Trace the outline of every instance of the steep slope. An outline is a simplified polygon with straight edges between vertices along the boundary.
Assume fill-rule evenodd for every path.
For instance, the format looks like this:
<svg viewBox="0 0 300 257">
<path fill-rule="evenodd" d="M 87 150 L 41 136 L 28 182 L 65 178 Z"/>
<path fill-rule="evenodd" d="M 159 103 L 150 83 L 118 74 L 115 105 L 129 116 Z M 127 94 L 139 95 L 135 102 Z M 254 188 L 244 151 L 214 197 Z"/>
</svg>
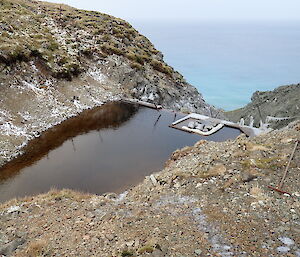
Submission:
<svg viewBox="0 0 300 257">
<path fill-rule="evenodd" d="M 0 117 L 0 165 L 19 152 L 26 142 L 48 128 L 78 113 L 85 109 L 100 105 L 106 102 L 126 98 L 133 98 L 158 104 L 174 110 L 191 111 L 208 114 L 215 113 L 215 109 L 207 104 L 195 88 L 185 82 L 182 76 L 163 61 L 163 56 L 151 43 L 148 39 L 141 35 L 129 24 L 122 20 L 99 12 L 79 10 L 68 6 L 28 0 L 0 0 L 0 7 Z"/>
<path fill-rule="evenodd" d="M 259 126 L 260 119 L 265 123 L 267 116 L 279 118 L 278 120 L 272 118 L 267 120 L 270 124 L 272 128 L 281 128 L 285 126 L 289 123 L 297 119 L 300 119 L 300 84 L 294 84 L 296 85 L 281 86 L 272 91 L 266 91 L 262 92 L 258 91 L 254 93 L 249 104 L 244 107 L 230 112 L 226 112 L 226 116 L 232 121 L 237 122 L 242 118 L 244 118 L 247 124 L 251 115 L 254 119 L 254 125 Z M 283 118 L 289 118 L 287 119 L 281 119 Z"/>
<path fill-rule="evenodd" d="M 26 63 L 32 63 L 44 75 L 55 78 L 64 78 L 69 80 L 89 70 L 92 64 L 105 70 L 116 85 L 120 83 L 126 92 L 130 95 L 178 109 L 184 106 L 184 101 L 191 100 L 188 108 L 196 110 L 203 108 L 203 102 L 196 90 L 186 83 L 181 75 L 164 62 L 162 54 L 156 50 L 149 40 L 140 34 L 129 24 L 122 20 L 102 13 L 80 10 L 66 6 L 34 1 L 2 0 L 1 5 L 1 37 L 0 45 L 1 79 L 5 79 L 10 71 L 16 69 L 20 72 L 23 71 L 15 66 L 21 62 Z"/>
</svg>

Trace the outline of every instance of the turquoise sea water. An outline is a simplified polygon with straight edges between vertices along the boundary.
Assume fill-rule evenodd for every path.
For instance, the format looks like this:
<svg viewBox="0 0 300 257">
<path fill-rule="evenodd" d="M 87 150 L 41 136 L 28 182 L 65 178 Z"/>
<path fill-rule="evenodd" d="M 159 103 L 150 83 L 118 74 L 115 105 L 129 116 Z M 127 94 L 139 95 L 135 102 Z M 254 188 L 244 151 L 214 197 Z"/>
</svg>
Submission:
<svg viewBox="0 0 300 257">
<path fill-rule="evenodd" d="M 229 110 L 238 108 L 248 103 L 253 92 L 257 90 L 271 90 L 283 84 L 300 83 L 300 23 L 287 22 L 283 23 L 276 22 L 272 23 L 253 23 L 207 22 L 185 23 L 145 22 L 133 22 L 132 24 L 143 34 L 149 38 L 159 50 L 163 52 L 165 61 L 181 73 L 189 83 L 193 85 L 201 92 L 208 103 Z"/>
</svg>

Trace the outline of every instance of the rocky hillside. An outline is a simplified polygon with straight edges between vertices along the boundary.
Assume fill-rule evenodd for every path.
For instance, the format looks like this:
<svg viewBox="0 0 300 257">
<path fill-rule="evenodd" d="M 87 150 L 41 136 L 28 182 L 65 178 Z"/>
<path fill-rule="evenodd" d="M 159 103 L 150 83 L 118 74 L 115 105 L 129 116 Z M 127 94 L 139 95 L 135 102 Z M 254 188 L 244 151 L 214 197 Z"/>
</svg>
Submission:
<svg viewBox="0 0 300 257">
<path fill-rule="evenodd" d="M 285 126 L 289 123 L 295 120 L 300 119 L 300 84 L 294 84 L 296 85 L 281 86 L 272 91 L 268 91 L 262 92 L 258 91 L 254 93 L 251 99 L 251 103 L 240 109 L 232 111 L 226 113 L 226 115 L 231 121 L 238 122 L 241 118 L 245 119 L 246 124 L 248 124 L 250 120 L 251 115 L 254 119 L 254 125 L 259 126 L 261 120 L 265 123 L 267 116 L 274 117 L 267 119 L 267 123 L 270 123 L 271 128 L 281 128 Z M 276 117 L 277 119 L 273 119 Z"/>
<path fill-rule="evenodd" d="M 157 50 L 149 40 L 140 34 L 129 24 L 122 20 L 99 12 L 79 10 L 68 6 L 28 0 L 0 0 L 0 140 L 0 165 L 20 153 L 20 149 L 31 139 L 50 127 L 88 108 L 101 105 L 105 102 L 117 100 L 123 98 L 133 98 L 158 104 L 174 110 L 191 111 L 208 114 L 215 113 L 215 109 L 207 104 L 195 88 L 185 82 L 182 76 L 164 62 L 162 53 Z"/>
<path fill-rule="evenodd" d="M 267 187 L 278 185 L 296 142 L 300 139 L 300 123 L 294 122 L 287 127 L 250 139 L 242 135 L 235 140 L 220 142 L 200 141 L 194 145 L 174 152 L 162 171 L 145 178 L 142 183 L 121 194 L 89 195 L 69 190 L 53 191 L 46 194 L 22 199 L 14 199 L 0 205 L 0 256 L 101 256 L 105 257 L 148 256 L 156 257 L 169 256 L 300 256 L 300 211 L 299 172 L 300 154 L 299 145 L 291 162 L 283 189 L 288 194 L 280 194 Z M 123 98 L 133 98 L 152 102 L 176 110 L 194 111 L 207 114 L 216 113 L 215 109 L 206 104 L 196 89 L 186 83 L 183 78 L 163 61 L 162 54 L 144 37 L 124 21 L 101 13 L 79 10 L 67 6 L 27 0 L 0 0 L 0 166 L 21 152 L 25 144 L 45 130 L 87 109 Z M 255 118 L 255 103 L 259 103 L 262 115 L 294 115 L 299 108 L 299 84 L 285 88 L 279 88 L 280 96 L 261 93 L 254 94 L 253 105 L 231 113 L 234 120 L 252 114 Z M 276 112 L 281 104 L 282 112 Z"/>
<path fill-rule="evenodd" d="M 34 75 L 33 71 L 37 70 L 40 75 L 48 78 L 69 80 L 89 72 L 95 80 L 97 73 L 104 73 L 110 77 L 115 87 L 121 86 L 129 96 L 149 101 L 178 109 L 184 108 L 198 110 L 205 105 L 198 92 L 184 81 L 183 77 L 164 62 L 162 53 L 155 49 L 151 42 L 145 37 L 141 35 L 129 24 L 122 20 L 102 13 L 80 10 L 67 6 L 27 0 L 1 0 L 0 5 L 1 16 L 0 25 L 1 32 L 0 43 L 0 59 L 1 81 L 12 82 L 6 80 L 8 76 L 11 80 L 16 75 L 23 75 L 24 79 L 30 80 L 29 74 Z M 37 81 L 37 88 L 47 88 L 49 83 L 43 79 Z M 21 74 L 27 70 L 28 74 Z M 3 82 L 2 87 L 8 85 Z M 190 104 L 186 107 L 188 100 Z"/>
<path fill-rule="evenodd" d="M 294 123 L 288 128 L 250 139 L 242 135 L 235 140 L 220 143 L 204 141 L 200 141 L 193 146 L 184 148 L 173 153 L 164 170 L 148 177 L 139 185 L 120 195 L 111 193 L 100 196 L 84 194 L 68 190 L 50 192 L 46 194 L 8 202 L 0 205 L 0 255 L 11 256 L 100 256 L 104 257 L 149 256 L 155 257 L 172 256 L 286 256 L 300 257 L 300 201 L 299 180 L 300 147 L 298 147 L 291 162 L 286 180 L 282 189 L 290 194 L 284 195 L 272 190 L 267 186 L 276 186 L 281 178 L 296 142 L 300 137 L 300 123 Z"/>
</svg>

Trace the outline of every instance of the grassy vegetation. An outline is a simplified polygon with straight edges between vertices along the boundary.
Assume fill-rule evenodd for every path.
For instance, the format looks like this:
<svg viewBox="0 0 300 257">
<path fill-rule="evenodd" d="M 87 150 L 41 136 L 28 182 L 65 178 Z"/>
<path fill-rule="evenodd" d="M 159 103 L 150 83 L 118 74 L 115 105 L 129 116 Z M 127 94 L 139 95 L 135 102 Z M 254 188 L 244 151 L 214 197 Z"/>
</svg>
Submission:
<svg viewBox="0 0 300 257">
<path fill-rule="evenodd" d="M 271 158 L 261 158 L 245 160 L 241 162 L 242 166 L 246 168 L 251 168 L 268 169 L 275 170 L 279 168 L 283 168 L 285 165 L 285 161 L 280 159 L 281 158 L 273 157 Z"/>
<path fill-rule="evenodd" d="M 173 73 L 173 69 L 169 66 L 161 62 L 156 60 L 152 60 L 151 62 L 151 66 L 156 70 L 166 74 L 171 75 Z"/>
<path fill-rule="evenodd" d="M 0 0 L 0 62 L 6 65 L 10 65 L 18 61 L 27 61 L 34 57 L 40 58 L 53 75 L 60 78 L 69 78 L 80 73 L 83 69 L 81 62 L 82 55 L 91 58 L 94 53 L 106 58 L 109 55 L 115 55 L 122 56 L 128 59 L 134 69 L 143 70 L 143 66 L 147 64 L 151 65 L 155 70 L 170 75 L 174 73 L 173 69 L 164 63 L 159 56 L 159 51 L 155 49 L 151 42 L 146 38 L 138 33 L 130 24 L 122 20 L 99 12 L 79 10 L 65 5 L 54 4 L 43 2 L 32 2 L 25 0 Z"/>
<path fill-rule="evenodd" d="M 77 201 L 82 201 L 82 200 L 91 198 L 91 195 L 89 194 L 73 190 L 67 189 L 60 190 L 56 189 L 51 189 L 49 192 L 43 195 L 41 195 L 42 198 L 47 201 L 67 199 L 71 199 Z"/>
<path fill-rule="evenodd" d="M 138 253 L 141 254 L 148 253 L 152 253 L 155 249 L 155 247 L 151 245 L 148 245 L 144 246 L 138 250 Z"/>
<path fill-rule="evenodd" d="M 134 252 L 130 250 L 123 250 L 121 254 L 121 257 L 125 257 L 134 256 Z"/>
<path fill-rule="evenodd" d="M 144 70 L 144 69 L 143 65 L 142 65 L 138 63 L 132 62 L 130 65 L 132 69 L 139 70 Z"/>
<path fill-rule="evenodd" d="M 45 17 L 44 15 L 35 13 L 31 10 L 30 5 L 26 5 L 27 2 L 23 1 L 16 1 L 2 0 L 0 3 L 0 25 L 2 29 L 0 39 L 0 62 L 10 65 L 17 61 L 27 61 L 34 57 L 38 57 L 44 60 L 45 65 L 57 76 L 65 77 L 69 77 L 73 74 L 78 73 L 78 66 L 76 66 L 76 58 L 70 56 L 61 48 L 59 43 L 50 31 L 48 27 L 42 25 Z"/>
</svg>

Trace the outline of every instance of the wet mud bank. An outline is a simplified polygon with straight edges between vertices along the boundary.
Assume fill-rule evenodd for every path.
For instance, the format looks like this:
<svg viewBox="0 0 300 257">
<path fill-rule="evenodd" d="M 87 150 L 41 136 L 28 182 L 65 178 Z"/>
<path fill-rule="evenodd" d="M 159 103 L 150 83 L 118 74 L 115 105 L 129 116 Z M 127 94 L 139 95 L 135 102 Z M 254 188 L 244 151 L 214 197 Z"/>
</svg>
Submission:
<svg viewBox="0 0 300 257">
<path fill-rule="evenodd" d="M 112 102 L 99 107 L 84 111 L 77 116 L 69 119 L 41 134 L 39 138 L 33 139 L 23 150 L 24 154 L 3 166 L 0 170 L 0 202 L 14 198 L 46 192 L 52 188 L 66 188 L 99 194 L 112 191 L 119 192 L 142 181 L 145 176 L 162 169 L 172 152 L 187 145 L 192 145 L 202 139 L 214 141 L 222 141 L 235 137 L 241 133 L 237 130 L 226 128 L 208 137 L 203 137 L 168 128 L 175 118 L 181 118 L 178 113 L 175 117 L 174 113 L 162 110 L 159 111 L 123 102 Z"/>
</svg>

